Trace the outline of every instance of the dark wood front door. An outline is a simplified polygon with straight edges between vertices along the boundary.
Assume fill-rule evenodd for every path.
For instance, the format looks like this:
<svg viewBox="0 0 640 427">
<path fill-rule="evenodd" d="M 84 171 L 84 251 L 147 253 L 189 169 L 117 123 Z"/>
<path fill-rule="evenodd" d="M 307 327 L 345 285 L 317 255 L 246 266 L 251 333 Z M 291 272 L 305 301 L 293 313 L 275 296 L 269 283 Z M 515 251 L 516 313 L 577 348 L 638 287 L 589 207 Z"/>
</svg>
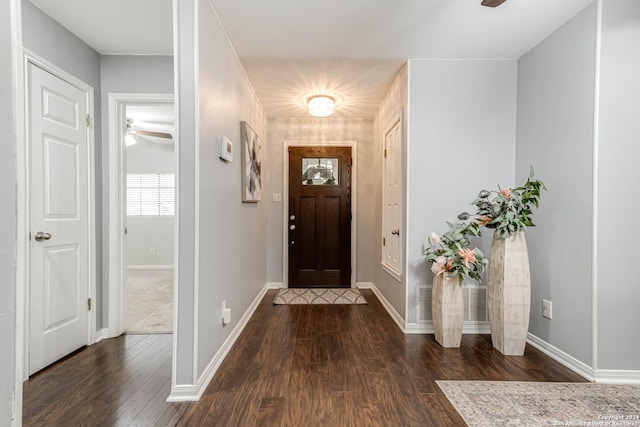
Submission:
<svg viewBox="0 0 640 427">
<path fill-rule="evenodd" d="M 351 148 L 347 147 L 289 147 L 289 215 L 288 219 L 289 233 L 289 287 L 351 287 Z"/>
</svg>

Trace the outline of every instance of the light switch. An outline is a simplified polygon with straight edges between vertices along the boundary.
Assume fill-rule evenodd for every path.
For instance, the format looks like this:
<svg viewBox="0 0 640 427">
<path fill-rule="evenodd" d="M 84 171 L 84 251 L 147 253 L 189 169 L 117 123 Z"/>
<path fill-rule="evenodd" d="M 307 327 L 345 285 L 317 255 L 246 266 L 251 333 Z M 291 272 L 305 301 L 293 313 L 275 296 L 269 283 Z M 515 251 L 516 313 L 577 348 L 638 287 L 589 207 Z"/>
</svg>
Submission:
<svg viewBox="0 0 640 427">
<path fill-rule="evenodd" d="M 282 194 L 280 193 L 273 193 L 272 197 L 272 201 L 275 202 L 281 202 L 282 200 Z"/>
</svg>

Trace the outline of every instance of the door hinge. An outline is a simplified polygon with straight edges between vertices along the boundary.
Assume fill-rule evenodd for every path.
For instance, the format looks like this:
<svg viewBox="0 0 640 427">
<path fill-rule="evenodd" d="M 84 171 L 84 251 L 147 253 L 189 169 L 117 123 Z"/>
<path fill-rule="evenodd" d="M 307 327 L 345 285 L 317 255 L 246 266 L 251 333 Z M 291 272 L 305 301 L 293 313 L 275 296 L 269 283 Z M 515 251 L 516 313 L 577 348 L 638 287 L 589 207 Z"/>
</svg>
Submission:
<svg viewBox="0 0 640 427">
<path fill-rule="evenodd" d="M 385 147 L 384 152 L 384 158 L 388 157 L 387 156 L 387 150 Z"/>
<path fill-rule="evenodd" d="M 89 114 L 87 114 L 86 119 L 86 126 L 89 127 L 91 126 L 91 118 Z"/>
<path fill-rule="evenodd" d="M 30 231 L 29 234 L 28 233 L 29 236 L 28 238 L 30 242 L 32 238 L 32 235 Z"/>
<path fill-rule="evenodd" d="M 92 304 L 91 303 L 91 298 L 88 298 L 87 303 L 88 311 L 92 310 L 91 309 Z"/>
<path fill-rule="evenodd" d="M 383 238 L 383 246 L 386 246 L 386 238 Z"/>
<path fill-rule="evenodd" d="M 124 229 L 124 235 L 127 235 L 128 234 L 128 230 L 126 226 Z"/>
</svg>

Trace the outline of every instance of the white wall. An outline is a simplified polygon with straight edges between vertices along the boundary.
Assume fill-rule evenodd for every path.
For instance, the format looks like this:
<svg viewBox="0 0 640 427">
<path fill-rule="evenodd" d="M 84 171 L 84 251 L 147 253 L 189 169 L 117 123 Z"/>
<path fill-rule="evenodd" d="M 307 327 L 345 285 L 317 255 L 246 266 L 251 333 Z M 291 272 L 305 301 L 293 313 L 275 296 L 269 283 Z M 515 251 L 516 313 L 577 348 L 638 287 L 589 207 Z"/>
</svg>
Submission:
<svg viewBox="0 0 640 427">
<path fill-rule="evenodd" d="M 447 60 L 409 60 L 409 136 L 408 159 L 408 203 L 407 306 L 407 322 L 416 323 L 416 286 L 431 283 L 432 274 L 423 257 L 424 244 L 431 231 L 441 233 L 447 230 L 446 221 L 454 221 L 461 211 L 472 211 L 470 203 L 481 189 L 497 189 L 496 185 L 511 186 L 514 180 L 517 61 Z M 487 232 L 478 246 L 487 254 L 489 253 L 491 233 Z"/>
<path fill-rule="evenodd" d="M 384 143 L 384 135 L 388 130 L 393 121 L 404 111 L 404 137 L 405 155 L 403 159 L 404 165 L 404 177 L 406 185 L 406 161 L 408 106 L 408 67 L 406 63 L 399 71 L 383 100 L 376 114 L 374 125 L 375 149 L 373 155 L 373 163 L 375 170 L 380 171 L 376 184 L 372 190 L 375 198 L 374 209 L 374 225 L 372 230 L 374 257 L 374 283 L 385 298 L 402 318 L 406 320 L 406 267 L 400 282 L 383 270 L 381 263 L 382 259 L 382 160 L 382 151 Z M 407 227 L 406 220 L 406 192 L 403 196 L 405 216 L 401 230 L 402 245 L 406 246 Z"/>
<path fill-rule="evenodd" d="M 635 224 L 636 214 L 640 209 L 638 186 L 640 182 L 640 168 L 637 163 L 640 158 L 640 3 L 636 0 L 605 0 L 603 4 L 602 27 L 602 39 L 598 168 L 598 306 L 597 316 L 598 352 L 597 368 L 601 370 L 633 370 L 640 372 L 640 337 L 638 326 L 640 322 L 640 289 L 635 268 L 637 264 L 636 256 L 640 230 Z"/>
<path fill-rule="evenodd" d="M 532 281 L 532 305 L 530 321 L 530 332 L 587 364 L 591 364 L 591 302 L 592 198 L 592 171 L 596 9 L 594 3 L 563 26 L 519 60 L 517 138 L 516 161 L 518 183 L 528 176 L 530 164 L 534 166 L 537 177 L 547 185 L 549 191 L 542 193 L 540 209 L 532 217 L 537 226 L 527 231 Z M 541 302 L 543 298 L 553 302 L 553 321 L 541 317 Z"/>
<path fill-rule="evenodd" d="M 154 265 L 169 266 L 174 265 L 174 216 L 144 217 L 127 216 L 126 254 L 126 266 L 150 266 Z M 126 165 L 128 174 L 140 174 L 175 173 L 176 158 L 173 144 L 155 144 L 141 140 L 136 144 L 126 148 Z M 153 247 L 154 254 L 149 253 Z"/>
<path fill-rule="evenodd" d="M 16 254 L 16 190 L 17 186 L 16 155 L 15 101 L 16 82 L 14 75 L 13 47 L 16 42 L 15 27 L 11 21 L 12 15 L 10 0 L 0 0 L 0 135 L 3 135 L 3 142 L 0 146 L 0 196 L 3 202 L 0 206 L 0 281 L 0 340 L 0 378 L 4 379 L 0 383 L 0 425 L 10 425 L 12 416 L 12 402 L 15 380 L 15 348 Z"/>
<path fill-rule="evenodd" d="M 350 119 L 310 118 L 308 119 L 273 119 L 268 122 L 268 139 L 266 150 L 268 157 L 268 186 L 263 194 L 268 210 L 267 273 L 267 282 L 283 283 L 283 254 L 282 249 L 284 202 L 272 202 L 272 193 L 284 193 L 287 183 L 283 183 L 283 158 L 284 141 L 294 142 L 353 141 L 357 142 L 357 197 L 355 201 L 357 208 L 356 219 L 357 229 L 356 256 L 356 282 L 372 282 L 374 277 L 375 254 L 374 229 L 374 215 L 378 207 L 375 203 L 375 193 L 378 189 L 380 171 L 375 165 L 374 159 L 376 151 L 374 144 L 373 129 L 373 121 L 369 119 Z"/>
</svg>

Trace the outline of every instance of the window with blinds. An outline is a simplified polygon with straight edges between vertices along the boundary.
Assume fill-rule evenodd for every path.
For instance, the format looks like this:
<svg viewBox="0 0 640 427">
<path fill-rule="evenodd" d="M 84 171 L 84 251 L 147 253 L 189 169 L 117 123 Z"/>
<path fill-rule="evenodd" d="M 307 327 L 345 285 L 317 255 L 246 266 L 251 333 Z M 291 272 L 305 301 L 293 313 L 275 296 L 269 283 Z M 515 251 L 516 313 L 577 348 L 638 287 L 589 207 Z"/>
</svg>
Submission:
<svg viewBox="0 0 640 427">
<path fill-rule="evenodd" d="M 173 216 L 175 213 L 175 174 L 127 174 L 127 216 Z"/>
</svg>

